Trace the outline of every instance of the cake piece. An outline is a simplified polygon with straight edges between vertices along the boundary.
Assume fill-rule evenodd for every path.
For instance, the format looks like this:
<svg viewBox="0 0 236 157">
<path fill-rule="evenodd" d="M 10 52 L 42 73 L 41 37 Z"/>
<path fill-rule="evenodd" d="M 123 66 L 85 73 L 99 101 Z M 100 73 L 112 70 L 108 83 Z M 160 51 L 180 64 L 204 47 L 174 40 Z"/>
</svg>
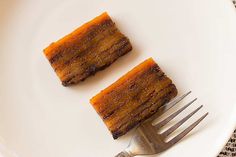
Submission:
<svg viewBox="0 0 236 157">
<path fill-rule="evenodd" d="M 132 48 L 131 44 L 128 38 L 121 33 L 117 28 L 114 23 L 106 12 L 99 16 L 90 21 L 91 22 L 86 23 L 71 33 L 67 35 L 61 39 L 53 43 L 44 49 L 44 53 L 49 61 L 54 70 L 62 82 L 63 85 L 66 86 L 72 85 L 84 80 L 88 77 L 95 74 L 96 72 L 105 68 L 111 64 L 120 57 L 129 52 Z"/>
<path fill-rule="evenodd" d="M 90 101 L 94 108 L 103 120 L 109 130 L 112 134 L 114 139 L 118 138 L 126 133 L 131 129 L 140 123 L 154 114 L 158 109 L 161 106 L 168 102 L 177 95 L 177 90 L 175 86 L 169 78 L 163 73 L 159 67 L 151 57 L 142 63 L 137 66 L 111 85 L 92 98 Z"/>
</svg>

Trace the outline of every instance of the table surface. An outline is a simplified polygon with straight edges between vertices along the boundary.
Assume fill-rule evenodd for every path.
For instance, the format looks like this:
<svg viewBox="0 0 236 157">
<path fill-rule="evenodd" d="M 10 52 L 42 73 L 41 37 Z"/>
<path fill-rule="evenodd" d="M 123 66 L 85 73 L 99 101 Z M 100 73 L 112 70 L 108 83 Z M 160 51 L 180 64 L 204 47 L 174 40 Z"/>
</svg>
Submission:
<svg viewBox="0 0 236 157">
<path fill-rule="evenodd" d="M 219 157 L 236 157 L 236 129 L 226 145 L 222 151 L 218 156 Z"/>
</svg>

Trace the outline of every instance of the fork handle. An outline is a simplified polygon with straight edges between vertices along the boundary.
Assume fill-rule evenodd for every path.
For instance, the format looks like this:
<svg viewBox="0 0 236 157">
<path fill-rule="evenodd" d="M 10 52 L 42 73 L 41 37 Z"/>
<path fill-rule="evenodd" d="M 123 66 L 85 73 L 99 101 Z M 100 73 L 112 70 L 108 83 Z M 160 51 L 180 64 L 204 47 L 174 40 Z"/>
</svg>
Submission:
<svg viewBox="0 0 236 157">
<path fill-rule="evenodd" d="M 121 152 L 114 157 L 133 157 L 133 155 L 131 155 L 127 152 L 125 151 L 123 151 Z"/>
</svg>

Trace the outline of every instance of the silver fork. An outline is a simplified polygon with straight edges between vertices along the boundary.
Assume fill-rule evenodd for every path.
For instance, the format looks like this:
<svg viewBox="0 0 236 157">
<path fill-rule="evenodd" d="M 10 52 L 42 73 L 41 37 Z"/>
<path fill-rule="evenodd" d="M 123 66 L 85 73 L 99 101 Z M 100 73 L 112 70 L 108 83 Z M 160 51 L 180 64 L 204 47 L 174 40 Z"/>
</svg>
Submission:
<svg viewBox="0 0 236 157">
<path fill-rule="evenodd" d="M 156 114 L 148 119 L 142 123 L 140 125 L 136 130 L 127 148 L 116 156 L 117 157 L 133 157 L 137 155 L 151 155 L 160 153 L 168 149 L 178 142 L 203 120 L 208 114 L 208 113 L 205 114 L 200 118 L 189 126 L 183 131 L 168 142 L 165 141 L 167 137 L 192 116 L 204 106 L 200 106 L 181 120 L 168 129 L 162 133 L 158 134 L 158 130 L 164 126 L 171 120 L 174 118 L 185 109 L 189 106 L 195 101 L 197 100 L 196 98 L 169 116 L 168 117 L 157 124 L 153 124 L 153 121 L 171 108 L 191 93 L 191 91 L 187 93 L 169 103 L 168 103 L 160 108 L 159 109 Z"/>
</svg>

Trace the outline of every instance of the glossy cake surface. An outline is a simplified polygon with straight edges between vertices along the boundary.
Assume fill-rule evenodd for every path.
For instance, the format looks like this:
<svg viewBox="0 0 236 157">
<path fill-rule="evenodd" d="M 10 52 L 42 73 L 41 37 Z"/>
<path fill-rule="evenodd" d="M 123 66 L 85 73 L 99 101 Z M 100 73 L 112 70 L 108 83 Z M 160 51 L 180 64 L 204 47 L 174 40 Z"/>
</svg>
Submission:
<svg viewBox="0 0 236 157">
<path fill-rule="evenodd" d="M 120 57 L 125 54 L 131 51 L 132 47 L 130 43 L 128 38 L 123 35 L 117 28 L 114 23 L 106 12 L 99 16 L 90 21 L 91 22 L 86 23 L 71 33 L 67 35 L 61 39 L 53 43 L 44 49 L 44 53 L 64 86 L 66 86 L 77 83 L 96 73 L 96 72 L 105 68 L 111 64 Z"/>
<path fill-rule="evenodd" d="M 94 108 L 103 120 L 115 139 L 126 133 L 131 129 L 141 122 L 153 115 L 158 109 L 161 106 L 168 102 L 177 95 L 177 90 L 175 86 L 169 78 L 163 73 L 159 67 L 151 57 L 142 63 L 137 66 L 114 83 L 110 86 L 105 89 L 91 99 L 90 101 Z"/>
</svg>

